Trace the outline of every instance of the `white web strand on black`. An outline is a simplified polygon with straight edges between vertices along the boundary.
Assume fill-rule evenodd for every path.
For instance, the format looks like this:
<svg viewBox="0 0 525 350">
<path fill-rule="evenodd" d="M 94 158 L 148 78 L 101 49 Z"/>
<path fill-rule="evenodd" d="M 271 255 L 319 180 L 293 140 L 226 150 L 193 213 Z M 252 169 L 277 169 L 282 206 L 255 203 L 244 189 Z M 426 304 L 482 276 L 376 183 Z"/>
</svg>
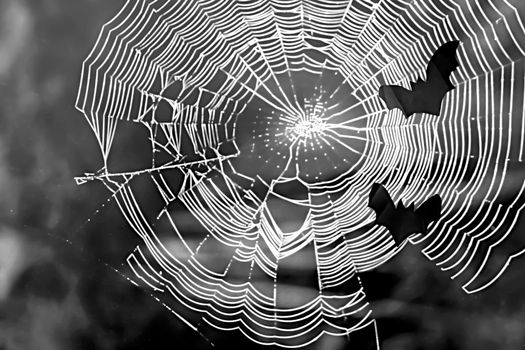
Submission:
<svg viewBox="0 0 525 350">
<path fill-rule="evenodd" d="M 516 9 L 506 0 L 466 1 L 389 1 L 231 0 L 166 1 L 141 0 L 127 2 L 119 13 L 105 26 L 83 66 L 77 108 L 83 112 L 98 140 L 104 163 L 99 171 L 76 180 L 80 183 L 100 179 L 112 192 L 127 221 L 144 242 L 127 259 L 140 280 L 173 301 L 170 305 L 194 330 L 207 325 L 226 330 L 238 329 L 255 342 L 291 347 L 309 344 L 324 334 L 347 335 L 374 322 L 357 272 L 371 270 L 390 259 L 399 250 L 386 229 L 373 225 L 374 213 L 366 206 L 371 183 L 384 182 L 396 199 L 419 204 L 435 192 L 443 198 L 443 216 L 426 237 L 416 236 L 410 242 L 419 245 L 426 256 L 463 283 L 465 292 L 475 292 L 490 286 L 525 248 L 516 244 L 514 228 L 525 203 L 524 163 L 525 29 Z M 451 77 L 456 88 L 445 97 L 440 117 L 419 114 L 406 120 L 399 110 L 388 111 L 376 93 L 383 84 L 404 85 L 423 77 L 428 59 L 441 44 L 451 40 L 461 40 L 458 56 L 460 67 Z M 151 165 L 116 170 L 112 156 L 120 130 L 144 130 L 151 152 Z M 313 294 L 283 283 L 283 272 L 312 262 L 318 291 Z M 297 227 L 284 228 L 271 204 L 279 201 L 306 213 Z M 278 189 L 283 183 L 306 189 L 306 197 L 297 198 Z M 156 202 L 144 203 L 139 198 L 145 187 Z M 286 295 L 301 294 L 299 300 L 287 300 Z"/>
</svg>

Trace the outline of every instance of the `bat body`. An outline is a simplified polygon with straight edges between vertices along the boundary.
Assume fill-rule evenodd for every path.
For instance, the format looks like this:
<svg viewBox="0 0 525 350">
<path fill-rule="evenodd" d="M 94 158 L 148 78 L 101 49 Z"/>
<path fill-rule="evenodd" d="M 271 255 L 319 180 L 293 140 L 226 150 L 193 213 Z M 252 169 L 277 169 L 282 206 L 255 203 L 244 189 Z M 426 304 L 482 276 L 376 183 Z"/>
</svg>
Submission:
<svg viewBox="0 0 525 350">
<path fill-rule="evenodd" d="M 411 83 L 411 91 L 400 86 L 392 85 L 381 86 L 379 90 L 379 95 L 385 102 L 388 109 L 392 109 L 399 108 L 407 118 L 416 113 L 426 113 L 436 115 L 440 115 L 441 104 L 445 94 L 454 89 L 454 85 L 450 82 L 450 75 L 459 65 L 456 56 L 456 52 L 459 45 L 459 41 L 451 41 L 443 45 L 435 52 L 427 66 L 426 73 L 426 82 L 420 78 L 415 83 Z"/>
<path fill-rule="evenodd" d="M 412 234 L 419 233 L 426 234 L 428 225 L 432 222 L 437 221 L 441 215 L 441 199 L 439 195 L 435 195 L 428 199 L 419 207 L 416 210 L 413 203 L 406 208 L 401 201 L 396 206 L 387 190 L 380 184 L 375 183 L 372 187 L 369 197 L 369 207 L 373 209 L 376 214 L 376 224 L 386 227 L 388 229 L 397 245 L 399 245 Z"/>
</svg>

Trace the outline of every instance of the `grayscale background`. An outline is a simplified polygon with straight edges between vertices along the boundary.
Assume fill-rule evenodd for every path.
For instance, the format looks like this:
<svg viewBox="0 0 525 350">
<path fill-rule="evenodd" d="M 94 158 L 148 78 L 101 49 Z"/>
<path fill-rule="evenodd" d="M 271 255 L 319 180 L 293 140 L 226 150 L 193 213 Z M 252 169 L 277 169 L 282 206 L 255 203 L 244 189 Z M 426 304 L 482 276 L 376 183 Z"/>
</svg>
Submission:
<svg viewBox="0 0 525 350">
<path fill-rule="evenodd" d="M 101 159 L 96 140 L 83 116 L 74 107 L 82 62 L 93 46 L 101 28 L 121 7 L 123 1 L 93 0 L 0 0 L 0 350 L 36 349 L 40 350 L 99 349 L 214 349 L 212 345 L 163 308 L 148 292 L 132 285 L 122 275 L 128 272 L 123 264 L 130 250 L 140 242 L 112 202 L 102 208 L 110 193 L 98 181 L 77 187 L 73 178 L 100 167 Z M 487 291 L 470 296 L 409 244 L 401 254 L 378 270 L 363 277 L 377 319 L 383 350 L 437 349 L 516 350 L 525 347 L 525 258 L 517 260 L 497 283 Z M 215 348 L 258 349 L 236 333 L 208 334 L 217 344 Z M 312 345 L 311 349 L 354 349 L 346 339 L 326 339 Z M 525 2 L 514 0 L 516 4 L 525 18 Z M 525 227 L 520 228 L 525 241 Z"/>
</svg>

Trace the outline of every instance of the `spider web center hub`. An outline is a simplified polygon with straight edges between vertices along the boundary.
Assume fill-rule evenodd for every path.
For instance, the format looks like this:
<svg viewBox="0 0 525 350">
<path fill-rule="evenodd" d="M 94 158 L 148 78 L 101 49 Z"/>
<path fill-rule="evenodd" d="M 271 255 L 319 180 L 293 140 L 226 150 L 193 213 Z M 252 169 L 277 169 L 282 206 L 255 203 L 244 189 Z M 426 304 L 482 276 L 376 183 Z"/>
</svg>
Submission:
<svg viewBox="0 0 525 350">
<path fill-rule="evenodd" d="M 316 100 L 316 103 L 307 102 L 304 114 L 298 116 L 293 124 L 286 128 L 286 134 L 292 142 L 302 138 L 304 141 L 308 141 L 308 139 L 315 138 L 324 133 L 327 127 L 326 121 L 324 118 L 326 111 L 326 103 L 322 103 Z"/>
</svg>

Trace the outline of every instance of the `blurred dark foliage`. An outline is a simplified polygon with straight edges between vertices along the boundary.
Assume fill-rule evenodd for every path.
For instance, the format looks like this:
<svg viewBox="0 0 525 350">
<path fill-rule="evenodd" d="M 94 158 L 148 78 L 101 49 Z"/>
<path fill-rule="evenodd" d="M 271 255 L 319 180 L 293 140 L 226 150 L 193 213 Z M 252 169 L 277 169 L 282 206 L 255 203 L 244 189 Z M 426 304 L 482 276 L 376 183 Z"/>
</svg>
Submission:
<svg viewBox="0 0 525 350">
<path fill-rule="evenodd" d="M 83 117 L 74 107 L 81 65 L 94 43 L 101 28 L 122 5 L 122 1 L 86 0 L 77 1 L 57 0 L 3 0 L 0 4 L 0 189 L 0 349 L 94 349 L 261 349 L 236 332 L 223 333 L 204 329 L 202 335 L 192 330 L 154 299 L 150 292 L 131 284 L 125 277 L 129 272 L 123 264 L 130 250 L 140 242 L 127 226 L 115 205 L 108 198 L 108 191 L 98 182 L 76 187 L 73 177 L 100 168 L 101 161 L 95 139 Z M 440 349 L 515 350 L 525 346 L 524 282 L 521 273 L 525 267 L 525 259 L 517 260 L 500 281 L 489 290 L 476 295 L 466 295 L 456 283 L 423 257 L 416 247 L 407 246 L 401 254 L 378 270 L 363 275 L 362 279 L 376 318 L 383 350 Z M 373 349 L 374 331 L 369 328 L 343 339 L 325 337 L 309 348 L 314 349 Z"/>
</svg>

